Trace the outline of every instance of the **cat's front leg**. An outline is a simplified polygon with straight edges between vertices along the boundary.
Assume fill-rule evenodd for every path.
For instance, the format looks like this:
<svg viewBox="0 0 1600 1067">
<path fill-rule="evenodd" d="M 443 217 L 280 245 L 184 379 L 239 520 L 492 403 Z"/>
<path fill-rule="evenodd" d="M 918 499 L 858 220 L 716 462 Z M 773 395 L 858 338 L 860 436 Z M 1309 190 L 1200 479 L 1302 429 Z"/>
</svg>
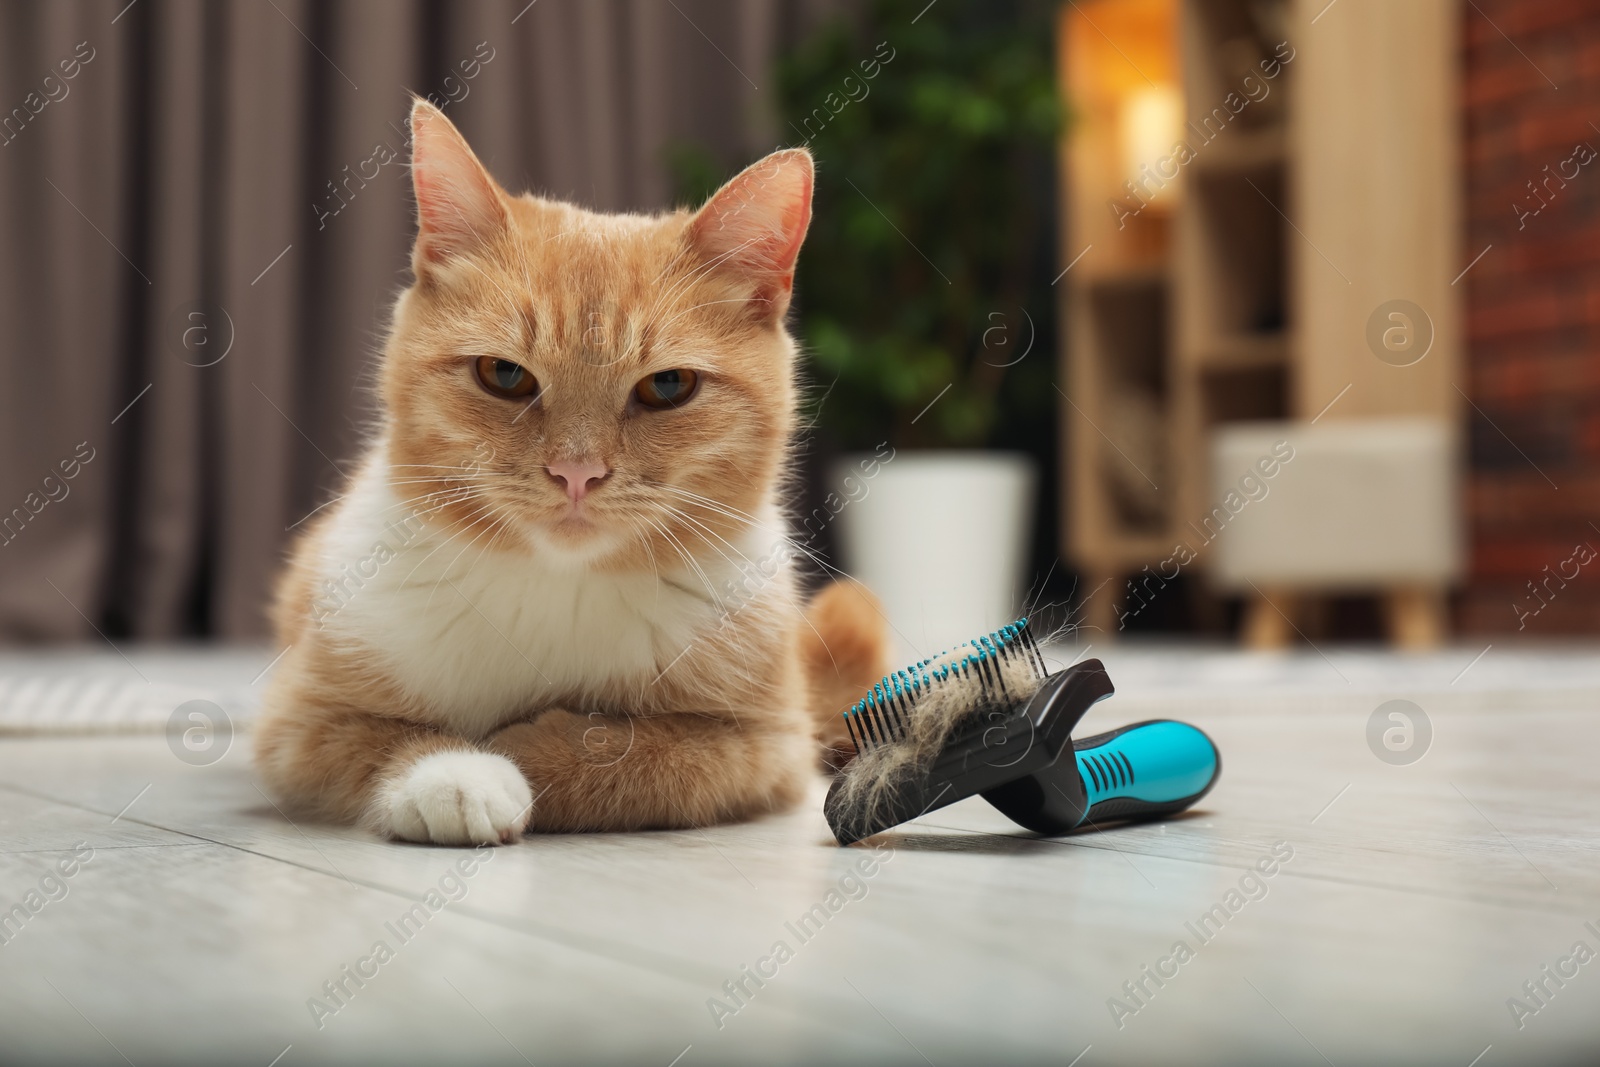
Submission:
<svg viewBox="0 0 1600 1067">
<path fill-rule="evenodd" d="M 643 716 L 581 715 L 557 709 L 502 729 L 485 742 L 487 748 L 512 758 L 536 792 L 529 829 L 540 831 L 618 831 L 691 827 L 741 820 L 790 807 L 802 797 L 816 761 L 816 746 L 803 711 L 743 715 L 740 721 L 719 716 L 678 713 Z"/>
<path fill-rule="evenodd" d="M 502 755 L 471 750 L 434 752 L 400 768 L 381 784 L 362 821 L 380 833 L 405 840 L 452 845 L 514 843 L 525 828 L 534 802 L 527 781 L 516 765 Z"/>
<path fill-rule="evenodd" d="M 487 752 L 469 740 L 405 718 L 374 713 L 326 684 L 309 686 L 287 679 L 274 685 L 255 733 L 256 762 L 269 788 L 285 805 L 346 823 L 359 823 L 383 836 L 412 841 L 454 845 L 513 843 L 526 827 L 533 797 L 523 773 L 504 755 Z"/>
</svg>

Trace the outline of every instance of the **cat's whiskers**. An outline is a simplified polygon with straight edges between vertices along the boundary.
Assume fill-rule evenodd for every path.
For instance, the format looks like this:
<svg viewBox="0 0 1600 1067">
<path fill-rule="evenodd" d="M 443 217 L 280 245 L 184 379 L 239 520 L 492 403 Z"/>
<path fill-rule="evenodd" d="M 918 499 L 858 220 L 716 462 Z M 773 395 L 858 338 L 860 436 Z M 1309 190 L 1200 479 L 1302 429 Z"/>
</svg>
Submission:
<svg viewBox="0 0 1600 1067">
<path fill-rule="evenodd" d="M 666 525 L 658 523 L 653 519 L 648 518 L 644 520 L 651 523 L 668 543 L 679 555 L 705 588 L 707 593 L 708 600 L 719 612 L 723 610 L 723 604 L 708 576 L 695 558 Z"/>
<path fill-rule="evenodd" d="M 402 520 L 402 524 L 414 520 L 425 520 L 427 516 L 465 502 L 461 500 L 448 500 L 424 509 L 416 510 L 410 513 Z"/>
<path fill-rule="evenodd" d="M 679 487 L 661 483 L 651 487 L 675 495 L 693 505 L 712 511 L 749 527 L 774 535 L 790 547 L 807 558 L 820 563 L 820 557 L 810 548 L 790 536 L 787 530 L 773 528 L 759 521 L 746 512 Z"/>
<path fill-rule="evenodd" d="M 775 529 L 758 521 L 752 516 L 730 505 L 726 505 L 675 486 L 661 484 L 654 487 L 677 495 L 692 504 L 721 514 L 751 527 L 773 535 L 781 539 L 795 551 L 816 562 L 820 562 L 820 557 L 803 543 L 794 539 L 786 529 Z"/>
<path fill-rule="evenodd" d="M 430 507 L 413 512 L 411 518 L 422 518 L 453 507 L 465 504 L 488 499 L 487 494 L 483 493 L 475 493 L 469 495 L 452 498 L 436 504 Z"/>
<path fill-rule="evenodd" d="M 486 475 L 482 477 L 456 475 L 458 476 L 430 476 L 402 479 L 391 479 L 386 483 L 391 486 L 398 486 L 424 484 L 441 485 L 444 489 L 459 488 L 461 486 L 450 486 L 450 482 L 481 482 L 490 478 Z"/>
<path fill-rule="evenodd" d="M 709 602 L 720 612 L 724 610 L 725 605 L 714 584 L 695 555 L 667 525 L 663 524 L 662 529 L 665 536 L 675 545 L 681 549 L 682 556 L 706 590 Z"/>
<path fill-rule="evenodd" d="M 328 507 L 347 498 L 350 493 L 340 493 L 314 508 L 304 516 L 286 529 L 290 530 L 294 529 Z M 400 480 L 389 479 L 387 483 L 392 486 L 412 484 L 426 484 L 452 480 L 433 477 Z M 403 506 L 408 503 L 424 500 L 443 493 L 459 491 L 459 486 L 442 490 L 436 493 L 425 494 L 414 501 L 404 501 L 395 507 Z M 393 507 L 380 510 L 377 514 L 386 514 Z"/>
<path fill-rule="evenodd" d="M 480 506 L 468 516 L 466 522 L 419 561 L 401 582 L 402 585 L 408 585 L 418 569 L 434 555 L 443 548 L 452 543 L 475 525 L 479 517 L 487 511 L 492 510 L 494 504 L 485 504 Z"/>
<path fill-rule="evenodd" d="M 437 469 L 467 471 L 479 471 L 484 469 L 480 464 L 426 464 L 390 462 L 386 464 L 388 469 Z"/>
<path fill-rule="evenodd" d="M 674 543 L 668 531 L 659 523 L 647 516 L 640 516 L 641 521 L 649 526 L 653 532 L 677 552 L 681 559 L 683 556 L 682 547 Z M 658 569 L 658 578 L 660 577 Z"/>
<path fill-rule="evenodd" d="M 782 531 L 773 530 L 762 523 L 756 517 L 733 506 L 666 483 L 658 483 L 650 488 L 669 493 L 698 506 L 715 511 L 744 525 L 770 533 L 781 534 Z"/>
<path fill-rule="evenodd" d="M 649 556 L 656 581 L 656 603 L 659 604 L 661 587 L 663 583 L 658 561 L 655 554 L 648 534 L 641 530 L 638 532 L 640 541 Z"/>
<path fill-rule="evenodd" d="M 694 533 L 698 530 L 709 532 L 736 554 L 746 564 L 752 567 L 757 565 L 734 545 L 718 534 L 710 527 L 677 508 L 664 503 L 659 505 L 666 514 L 692 527 L 686 532 Z M 708 546 L 719 553 L 727 563 L 738 565 L 731 557 L 707 541 Z M 696 534 L 704 540 L 704 535 Z"/>
<path fill-rule="evenodd" d="M 492 534 L 496 529 L 509 521 L 511 514 L 498 506 L 494 506 L 489 513 L 490 523 L 485 530 L 471 540 L 442 570 L 440 578 L 434 582 L 434 586 L 424 607 L 425 611 L 429 608 L 439 585 L 449 576 L 457 561 L 475 544 L 486 536 Z M 460 577 L 467 577 L 482 559 L 483 555 L 494 542 L 491 536 L 485 543 L 479 555 Z"/>
<path fill-rule="evenodd" d="M 299 520 L 285 528 L 286 532 L 294 529 L 326 508 L 346 498 L 350 494 L 338 494 L 314 508 Z"/>
<path fill-rule="evenodd" d="M 714 500 L 678 486 L 662 483 L 652 487 L 678 496 L 689 502 L 710 510 L 718 511 L 730 518 L 734 518 L 746 523 L 754 528 L 780 537 L 797 551 L 813 559 L 815 554 L 801 542 L 793 538 L 787 529 L 776 529 L 761 522 L 753 516 L 731 505 Z"/>
<path fill-rule="evenodd" d="M 403 500 L 374 512 L 374 516 L 384 516 L 391 512 L 406 508 L 411 508 L 410 518 L 419 518 L 447 508 L 455 504 L 465 503 L 486 496 L 488 491 L 482 487 L 465 487 L 454 489 L 442 490 L 415 498 Z M 433 502 L 441 497 L 449 497 L 438 503 Z"/>
<path fill-rule="evenodd" d="M 694 534 L 725 561 L 746 577 L 753 571 L 759 573 L 761 568 L 737 547 L 724 538 L 708 525 L 702 523 L 680 510 L 663 503 L 660 507 L 670 516 L 690 525 L 686 531 Z M 708 538 L 707 534 L 723 544 L 744 562 L 743 567 Z M 780 591 L 798 612 L 799 607 L 781 586 Z M 738 606 L 729 618 L 743 610 L 750 601 L 745 601 Z"/>
<path fill-rule="evenodd" d="M 731 533 L 749 529 L 761 530 L 760 526 L 740 516 L 727 513 L 714 508 L 709 508 L 696 501 L 680 499 L 677 503 L 702 508 L 710 512 L 710 516 L 720 524 L 726 523 Z M 651 507 L 668 509 L 676 512 L 686 519 L 690 517 L 683 513 L 670 501 L 658 500 L 651 500 L 647 502 Z"/>
<path fill-rule="evenodd" d="M 801 544 L 790 537 L 784 536 L 784 542 L 798 552 L 802 553 L 807 558 L 820 566 L 829 566 L 817 553 Z M 781 595 L 784 595 L 784 600 L 789 601 L 789 605 L 793 607 L 796 613 L 805 621 L 806 627 L 810 627 L 811 631 L 821 638 L 822 636 L 806 616 L 805 612 L 792 595 L 785 588 Z M 662 507 L 665 507 L 686 522 L 694 523 L 695 526 L 700 526 L 711 533 L 715 533 L 715 531 L 710 531 L 710 526 L 704 526 L 692 517 L 681 510 L 671 506 L 668 504 L 662 504 Z M 683 496 L 688 496 L 688 498 L 697 498 L 699 499 L 693 499 L 694 504 L 698 504 L 702 507 L 707 507 L 707 509 L 714 509 L 714 505 L 718 509 L 723 506 L 718 506 L 717 502 L 716 502 L 706 498 L 700 498 L 697 494 L 691 493 L 687 490 L 682 491 Z M 717 539 L 730 547 L 730 549 L 733 549 L 733 545 L 729 544 L 726 539 L 718 534 Z M 738 554 L 752 566 L 756 565 L 749 560 L 749 557 L 744 557 L 744 553 L 740 552 Z M 675 490 L 676 486 L 661 486 L 661 488 L 669 488 L 669 490 Z M 827 641 L 822 641 L 822 648 L 827 649 Z M 832 659 L 832 651 L 829 651 L 829 659 Z M 727 560 L 732 564 L 734 560 Z M 700 538 L 704 541 L 704 535 Z M 734 552 L 738 552 L 738 549 L 734 549 Z"/>
<path fill-rule="evenodd" d="M 713 530 L 680 510 L 667 505 L 661 505 L 679 518 L 704 530 L 714 536 L 742 559 L 747 564 L 759 573 L 760 568 L 735 546 L 728 542 Z M 779 584 L 778 590 L 783 599 L 788 602 L 795 612 L 818 637 L 826 651 L 827 642 L 812 624 L 804 611 L 786 586 Z M 719 553 L 731 565 L 734 561 L 707 541 L 708 546 Z M 743 610 L 744 605 L 741 603 L 739 610 Z M 701 535 L 702 540 L 706 539 Z"/>
<path fill-rule="evenodd" d="M 393 485 L 420 484 L 430 482 L 446 486 L 456 483 L 478 482 L 504 476 L 501 472 L 478 469 L 441 468 L 438 473 L 421 470 L 414 472 L 404 472 L 399 476 L 387 475 L 384 484 Z"/>
<path fill-rule="evenodd" d="M 731 504 L 723 502 L 696 492 L 683 486 L 667 482 L 650 483 L 650 488 L 672 492 L 702 502 L 725 508 L 736 514 L 740 517 L 754 521 L 756 517 L 752 513 L 744 511 Z"/>
<path fill-rule="evenodd" d="M 439 486 L 440 490 L 478 487 L 485 483 L 505 478 L 501 474 L 486 474 L 482 476 L 445 475 L 425 475 L 388 480 L 385 484 L 389 486 L 423 485 L 431 483 Z"/>
<path fill-rule="evenodd" d="M 438 486 L 436 492 L 451 491 L 468 488 L 478 488 L 486 482 L 494 481 L 489 478 L 469 478 L 458 476 L 447 476 L 432 475 L 423 477 L 392 480 L 386 482 L 386 486 L 433 485 Z"/>
<path fill-rule="evenodd" d="M 753 570 L 759 573 L 758 566 L 734 546 L 712 530 L 678 510 L 669 508 L 669 512 L 679 520 L 690 524 L 687 532 L 695 535 L 726 562 L 742 575 L 747 577 Z M 740 598 L 730 612 L 729 607 L 719 601 L 716 606 L 724 622 L 731 621 L 746 609 L 753 600 Z M 710 534 L 729 548 L 746 564 L 747 568 L 743 567 L 708 538 L 705 533 Z"/>
<path fill-rule="evenodd" d="M 434 503 L 426 498 L 408 501 L 402 501 L 384 508 L 375 510 L 372 514 L 374 518 L 382 518 L 405 507 L 411 509 L 392 524 L 402 526 L 414 520 L 425 520 L 427 516 L 455 505 L 476 499 L 483 494 L 475 492 Z M 442 493 L 429 495 L 436 497 L 447 495 Z"/>
<path fill-rule="evenodd" d="M 751 528 L 780 537 L 793 549 L 810 560 L 821 562 L 821 557 L 802 542 L 796 541 L 787 530 L 775 530 L 738 507 L 718 501 L 678 486 L 662 482 L 652 486 L 653 490 L 660 490 L 677 496 L 687 502 L 746 524 Z"/>
</svg>

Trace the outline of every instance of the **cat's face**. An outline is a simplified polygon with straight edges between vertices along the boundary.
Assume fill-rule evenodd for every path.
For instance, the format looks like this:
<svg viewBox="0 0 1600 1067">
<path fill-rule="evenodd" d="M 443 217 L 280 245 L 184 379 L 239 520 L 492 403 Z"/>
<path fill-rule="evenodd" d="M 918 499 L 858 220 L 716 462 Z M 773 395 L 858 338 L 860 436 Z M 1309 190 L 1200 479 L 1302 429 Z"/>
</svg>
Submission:
<svg viewBox="0 0 1600 1067">
<path fill-rule="evenodd" d="M 698 212 L 658 216 L 606 215 L 500 190 L 444 115 L 419 100 L 413 111 L 413 175 L 420 218 L 413 263 L 417 281 L 399 300 L 381 378 L 394 486 L 413 511 L 459 535 L 459 543 L 540 552 L 590 566 L 627 567 L 671 562 L 681 550 L 701 559 L 732 554 L 727 543 L 771 494 L 795 420 L 794 344 L 783 327 L 798 250 L 809 220 L 813 165 L 803 150 L 777 152 L 737 176 Z"/>
</svg>

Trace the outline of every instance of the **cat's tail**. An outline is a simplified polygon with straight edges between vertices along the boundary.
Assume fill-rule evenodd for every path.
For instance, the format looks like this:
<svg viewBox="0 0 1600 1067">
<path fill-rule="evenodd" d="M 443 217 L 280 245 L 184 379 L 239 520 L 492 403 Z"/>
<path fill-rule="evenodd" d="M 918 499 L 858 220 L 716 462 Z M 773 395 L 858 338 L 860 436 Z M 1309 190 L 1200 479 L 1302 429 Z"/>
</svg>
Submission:
<svg viewBox="0 0 1600 1067">
<path fill-rule="evenodd" d="M 842 714 L 890 671 L 891 648 L 885 614 L 876 597 L 860 583 L 845 579 L 831 582 L 815 594 L 805 611 L 809 626 L 801 628 L 801 653 L 810 691 L 809 706 L 813 714 L 817 735 L 825 750 L 824 759 L 837 766 L 838 756 L 854 752 Z"/>
</svg>

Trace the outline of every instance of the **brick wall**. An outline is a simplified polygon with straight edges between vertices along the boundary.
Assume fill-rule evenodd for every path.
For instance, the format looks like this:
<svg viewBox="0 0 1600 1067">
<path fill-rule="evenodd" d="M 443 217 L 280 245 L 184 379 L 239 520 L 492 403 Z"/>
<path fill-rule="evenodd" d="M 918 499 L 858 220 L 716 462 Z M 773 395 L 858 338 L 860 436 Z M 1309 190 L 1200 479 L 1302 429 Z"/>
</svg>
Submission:
<svg viewBox="0 0 1600 1067">
<path fill-rule="evenodd" d="M 1600 631 L 1600 555 L 1585 564 L 1585 543 L 1600 553 L 1600 327 L 1600 101 L 1600 0 L 1477 0 L 1462 4 L 1465 229 L 1463 248 L 1467 260 L 1493 245 L 1459 283 L 1465 287 L 1467 392 L 1479 411 L 1466 407 L 1471 455 L 1467 497 L 1471 571 L 1460 604 L 1459 624 L 1467 633 L 1518 633 L 1543 637 Z"/>
</svg>

